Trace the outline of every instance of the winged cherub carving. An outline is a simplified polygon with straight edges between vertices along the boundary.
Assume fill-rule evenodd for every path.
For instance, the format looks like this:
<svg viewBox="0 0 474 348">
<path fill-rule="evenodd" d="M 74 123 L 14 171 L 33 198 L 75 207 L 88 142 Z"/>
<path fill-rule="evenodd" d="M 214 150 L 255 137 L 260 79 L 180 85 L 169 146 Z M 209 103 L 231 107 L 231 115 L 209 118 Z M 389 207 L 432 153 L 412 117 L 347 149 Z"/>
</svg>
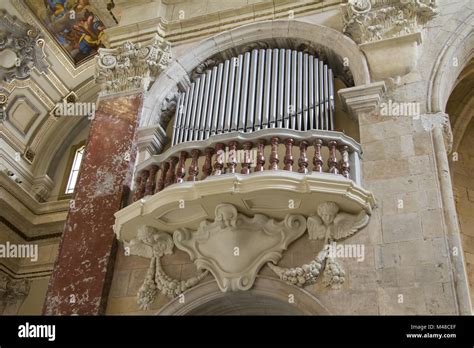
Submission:
<svg viewBox="0 0 474 348">
<path fill-rule="evenodd" d="M 362 211 L 358 214 L 351 214 L 343 212 L 339 212 L 339 206 L 334 202 L 326 202 L 319 205 L 317 209 L 317 215 L 310 216 L 307 221 L 307 225 L 309 237 L 310 240 L 320 240 L 324 239 L 324 245 L 327 245 L 331 241 L 337 241 L 349 237 L 367 225 L 369 221 L 369 215 L 364 211 Z"/>
</svg>

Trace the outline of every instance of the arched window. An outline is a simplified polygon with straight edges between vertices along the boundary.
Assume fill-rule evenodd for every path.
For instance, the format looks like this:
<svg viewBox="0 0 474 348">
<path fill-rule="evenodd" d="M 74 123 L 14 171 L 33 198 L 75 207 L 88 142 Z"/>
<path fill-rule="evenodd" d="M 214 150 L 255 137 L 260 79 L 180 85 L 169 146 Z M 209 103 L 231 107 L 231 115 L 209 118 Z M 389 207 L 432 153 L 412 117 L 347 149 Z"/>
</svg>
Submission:
<svg viewBox="0 0 474 348">
<path fill-rule="evenodd" d="M 72 194 L 74 191 L 78 176 L 81 163 L 85 148 L 85 144 L 78 149 L 76 150 L 71 168 L 68 180 L 65 191 L 65 194 Z"/>
<path fill-rule="evenodd" d="M 74 192 L 75 188 L 78 178 L 79 172 L 85 149 L 85 141 L 83 141 L 78 144 L 72 147 L 67 164 L 60 193 L 58 199 L 66 199 L 71 196 Z"/>
</svg>

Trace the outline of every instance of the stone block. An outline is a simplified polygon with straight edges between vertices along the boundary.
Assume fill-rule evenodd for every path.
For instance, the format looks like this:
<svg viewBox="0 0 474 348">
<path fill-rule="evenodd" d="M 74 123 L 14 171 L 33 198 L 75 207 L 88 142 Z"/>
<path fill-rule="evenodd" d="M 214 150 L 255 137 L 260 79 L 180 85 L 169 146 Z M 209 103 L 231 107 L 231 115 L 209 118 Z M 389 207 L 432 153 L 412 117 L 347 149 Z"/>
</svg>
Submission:
<svg viewBox="0 0 474 348">
<path fill-rule="evenodd" d="M 358 315 L 379 315 L 378 300 L 378 296 L 377 291 L 373 290 L 374 291 L 359 291 L 355 292 L 350 295 L 351 299 L 351 305 L 350 310 L 351 314 Z"/>
<path fill-rule="evenodd" d="M 421 238 L 421 229 L 420 216 L 416 213 L 411 213 L 407 214 L 402 214 L 383 216 L 382 219 L 382 227 L 383 239 L 385 243 L 390 243 L 394 242 L 415 240 Z"/>
<path fill-rule="evenodd" d="M 425 210 L 420 212 L 423 236 L 426 237 L 439 237 L 443 235 L 444 225 L 442 211 L 438 209 L 432 210 Z"/>
<path fill-rule="evenodd" d="M 379 288 L 378 291 L 380 314 L 385 315 L 422 315 L 427 313 L 423 292 L 422 288 L 413 287 L 405 288 Z"/>
<path fill-rule="evenodd" d="M 379 246 L 375 246 L 375 268 L 377 269 L 390 268 L 394 267 L 399 266 L 401 261 L 397 243 L 390 243 L 392 244 L 387 244 Z"/>
<path fill-rule="evenodd" d="M 124 297 L 127 295 L 127 291 L 130 278 L 130 271 L 126 270 L 127 271 L 115 271 L 114 273 L 112 282 L 109 295 L 111 297 Z"/>
<path fill-rule="evenodd" d="M 427 311 L 429 315 L 453 315 L 457 314 L 456 311 L 457 304 L 453 295 L 453 291 L 451 283 L 440 283 L 438 284 L 432 284 L 423 287 L 423 291 L 425 296 L 425 300 Z"/>
</svg>

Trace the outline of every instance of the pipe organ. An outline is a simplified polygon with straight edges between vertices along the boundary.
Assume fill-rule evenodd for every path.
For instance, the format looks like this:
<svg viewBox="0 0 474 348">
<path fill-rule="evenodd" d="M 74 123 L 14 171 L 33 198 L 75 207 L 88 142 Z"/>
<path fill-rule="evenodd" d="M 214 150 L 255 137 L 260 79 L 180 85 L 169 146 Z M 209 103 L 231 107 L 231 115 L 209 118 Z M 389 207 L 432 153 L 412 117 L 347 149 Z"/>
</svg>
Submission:
<svg viewBox="0 0 474 348">
<path fill-rule="evenodd" d="M 195 80 L 179 97 L 174 122 L 172 144 L 173 146 L 183 142 L 204 140 L 213 135 L 238 131 L 248 133 L 262 129 L 275 128 L 304 131 L 311 130 L 334 130 L 334 87 L 332 70 L 322 61 L 310 54 L 289 49 L 268 49 L 255 49 L 227 60 L 208 70 Z"/>
</svg>

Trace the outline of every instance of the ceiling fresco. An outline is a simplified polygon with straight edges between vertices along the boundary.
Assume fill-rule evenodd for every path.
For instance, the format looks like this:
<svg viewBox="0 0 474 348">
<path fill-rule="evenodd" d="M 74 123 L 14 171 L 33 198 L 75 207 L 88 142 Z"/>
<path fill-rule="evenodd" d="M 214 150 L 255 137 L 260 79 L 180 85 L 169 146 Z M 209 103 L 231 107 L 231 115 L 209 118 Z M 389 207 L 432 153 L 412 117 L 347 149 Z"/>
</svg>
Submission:
<svg viewBox="0 0 474 348">
<path fill-rule="evenodd" d="M 61 47 L 67 54 L 76 66 L 80 64 L 97 53 L 98 48 L 103 47 L 102 41 L 106 27 L 98 14 L 97 9 L 90 4 L 89 0 L 25 0 L 25 2 L 41 23 L 51 34 Z"/>
</svg>

